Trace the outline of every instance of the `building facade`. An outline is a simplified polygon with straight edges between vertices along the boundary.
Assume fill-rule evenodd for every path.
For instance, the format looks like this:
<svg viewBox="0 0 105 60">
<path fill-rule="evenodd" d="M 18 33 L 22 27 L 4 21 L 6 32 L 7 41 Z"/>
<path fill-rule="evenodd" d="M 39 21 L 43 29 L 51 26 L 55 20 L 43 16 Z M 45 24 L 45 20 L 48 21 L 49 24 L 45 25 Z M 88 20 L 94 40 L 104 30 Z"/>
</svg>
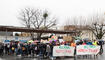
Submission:
<svg viewBox="0 0 105 60">
<path fill-rule="evenodd" d="M 73 25 L 67 25 L 69 26 L 64 26 L 64 31 L 81 31 L 74 36 L 78 36 L 78 35 L 83 39 L 88 38 L 92 40 L 96 39 L 96 38 L 92 31 L 87 28 L 87 26 L 83 26 Z"/>
</svg>

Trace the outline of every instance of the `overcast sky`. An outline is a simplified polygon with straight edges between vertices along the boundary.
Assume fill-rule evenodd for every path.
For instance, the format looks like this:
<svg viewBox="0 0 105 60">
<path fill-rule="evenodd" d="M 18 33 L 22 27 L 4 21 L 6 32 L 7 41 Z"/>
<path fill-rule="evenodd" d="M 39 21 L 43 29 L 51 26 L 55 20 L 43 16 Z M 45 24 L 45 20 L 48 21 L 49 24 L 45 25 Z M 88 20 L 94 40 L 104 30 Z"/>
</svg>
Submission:
<svg viewBox="0 0 105 60">
<path fill-rule="evenodd" d="M 19 14 L 20 9 L 27 7 L 41 8 L 48 9 L 52 14 L 58 18 L 59 23 L 57 24 L 62 25 L 63 25 L 63 21 L 64 23 L 66 19 L 72 16 L 89 16 L 96 13 L 104 13 L 105 11 L 105 1 L 103 0 L 0 0 L 0 25 L 6 25 L 13 26 L 11 25 L 16 26 L 21 26 L 20 22 L 17 18 L 18 15 L 19 17 L 18 13 Z"/>
</svg>

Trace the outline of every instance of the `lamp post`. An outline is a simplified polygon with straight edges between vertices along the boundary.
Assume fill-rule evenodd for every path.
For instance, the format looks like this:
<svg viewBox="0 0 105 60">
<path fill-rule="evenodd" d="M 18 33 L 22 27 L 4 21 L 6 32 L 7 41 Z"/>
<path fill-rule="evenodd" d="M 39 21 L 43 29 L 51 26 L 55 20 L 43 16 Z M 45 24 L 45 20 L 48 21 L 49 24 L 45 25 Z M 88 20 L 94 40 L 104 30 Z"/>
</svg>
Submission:
<svg viewBox="0 0 105 60">
<path fill-rule="evenodd" d="M 5 35 L 7 41 L 7 28 L 5 34 L 6 32 L 6 37 Z"/>
</svg>

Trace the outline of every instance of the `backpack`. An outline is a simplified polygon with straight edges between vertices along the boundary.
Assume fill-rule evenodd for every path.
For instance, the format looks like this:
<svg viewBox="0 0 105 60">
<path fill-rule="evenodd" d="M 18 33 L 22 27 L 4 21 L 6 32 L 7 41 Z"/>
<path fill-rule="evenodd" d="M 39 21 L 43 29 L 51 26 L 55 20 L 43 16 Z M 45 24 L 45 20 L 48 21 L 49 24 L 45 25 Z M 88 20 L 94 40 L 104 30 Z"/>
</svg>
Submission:
<svg viewBox="0 0 105 60">
<path fill-rule="evenodd" d="M 22 47 L 22 50 L 25 50 L 25 47 Z"/>
<path fill-rule="evenodd" d="M 15 50 L 14 46 L 13 48 L 12 46 L 12 50 Z"/>
</svg>

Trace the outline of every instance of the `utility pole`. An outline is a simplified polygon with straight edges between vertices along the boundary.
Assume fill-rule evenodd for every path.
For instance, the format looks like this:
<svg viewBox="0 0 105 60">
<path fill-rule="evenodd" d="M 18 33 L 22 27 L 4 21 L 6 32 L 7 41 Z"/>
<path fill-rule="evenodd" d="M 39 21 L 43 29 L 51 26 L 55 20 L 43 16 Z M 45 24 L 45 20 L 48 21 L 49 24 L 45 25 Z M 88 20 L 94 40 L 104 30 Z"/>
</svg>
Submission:
<svg viewBox="0 0 105 60">
<path fill-rule="evenodd" d="M 7 41 L 7 28 L 5 34 L 6 32 L 6 37 L 5 35 Z"/>
</svg>

